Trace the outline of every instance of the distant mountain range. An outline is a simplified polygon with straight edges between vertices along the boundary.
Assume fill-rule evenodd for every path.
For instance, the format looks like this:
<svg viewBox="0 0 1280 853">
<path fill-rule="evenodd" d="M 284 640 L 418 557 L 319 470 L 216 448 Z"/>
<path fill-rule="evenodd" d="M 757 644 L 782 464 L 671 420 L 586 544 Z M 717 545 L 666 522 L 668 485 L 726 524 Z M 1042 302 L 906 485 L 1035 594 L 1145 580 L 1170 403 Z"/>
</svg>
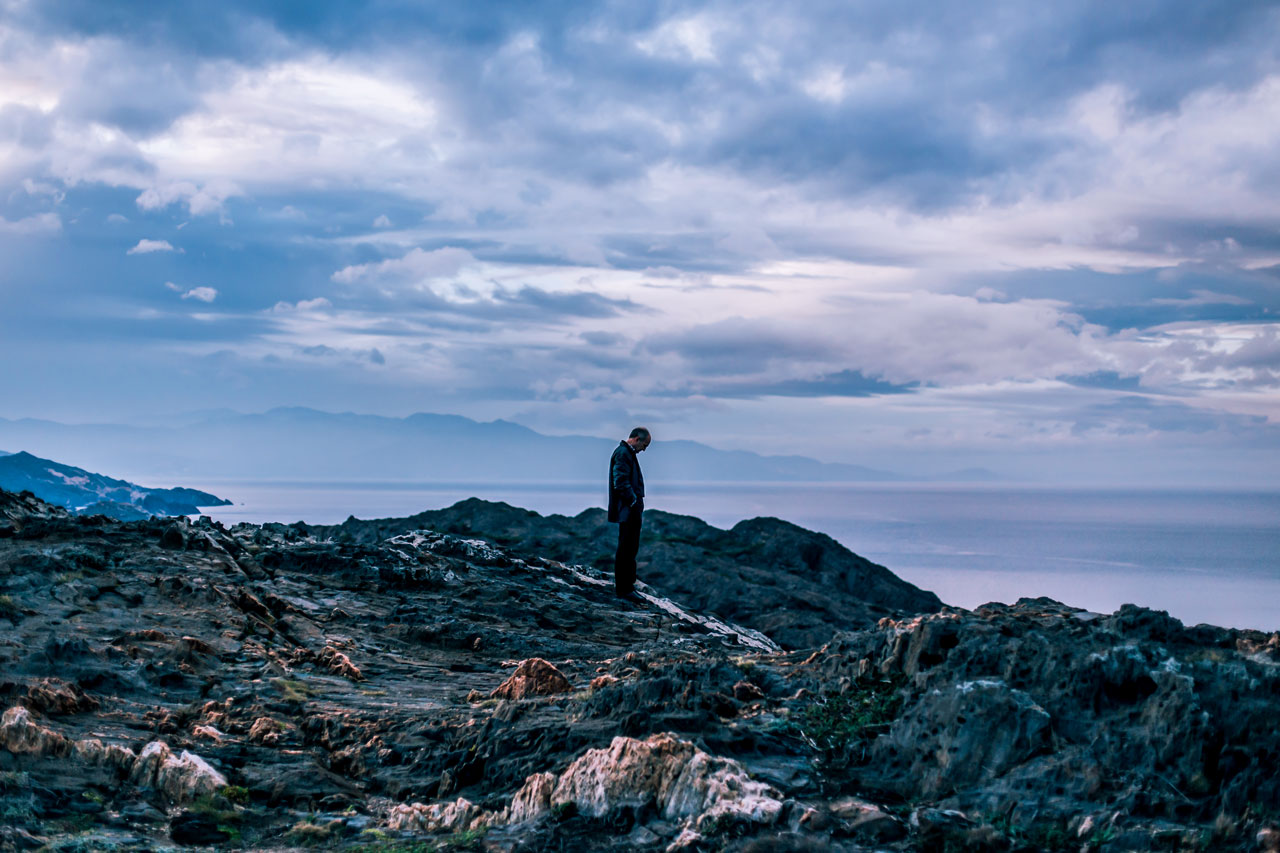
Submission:
<svg viewBox="0 0 1280 853">
<path fill-rule="evenodd" d="M 417 414 L 402 418 L 324 412 L 306 408 L 276 408 L 260 415 L 210 411 L 179 425 L 145 427 L 101 424 L 70 425 L 40 420 L 0 420 L 0 444 L 140 477 L 174 479 L 341 481 L 528 482 L 590 481 L 604 478 L 608 456 L 617 439 L 582 436 L 548 436 L 508 421 L 479 422 L 457 415 Z M 661 439 L 643 459 L 646 475 L 665 482 L 698 481 L 836 482 L 963 481 L 995 480 L 998 476 L 981 468 L 916 478 L 856 465 L 824 462 L 801 456 L 766 456 L 747 451 L 725 451 L 692 441 Z"/>
<path fill-rule="evenodd" d="M 105 515 L 122 520 L 139 520 L 158 515 L 168 516 L 197 514 L 201 506 L 223 506 L 232 503 L 205 492 L 184 488 L 148 488 L 35 456 L 26 452 L 0 454 L 0 487 L 14 492 L 29 491 L 47 502 L 59 505 L 82 515 Z"/>
</svg>

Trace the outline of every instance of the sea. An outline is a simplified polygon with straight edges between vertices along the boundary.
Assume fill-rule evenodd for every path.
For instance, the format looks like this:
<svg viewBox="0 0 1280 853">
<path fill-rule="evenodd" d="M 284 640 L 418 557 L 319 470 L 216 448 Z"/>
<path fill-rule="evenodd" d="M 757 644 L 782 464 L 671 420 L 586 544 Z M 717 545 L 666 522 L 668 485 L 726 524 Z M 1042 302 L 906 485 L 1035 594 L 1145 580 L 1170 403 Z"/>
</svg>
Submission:
<svg viewBox="0 0 1280 853">
<path fill-rule="evenodd" d="M 1206 623 L 1229 627 L 1280 631 L 1280 491 L 1059 488 L 1005 485 L 770 483 L 651 483 L 646 507 L 695 516 L 724 529 L 743 519 L 770 515 L 829 535 L 852 550 L 959 608 L 1043 596 L 1099 613 L 1111 613 L 1127 602 L 1166 611 L 1188 624 Z M 224 523 L 277 521 L 333 524 L 348 518 L 402 517 L 472 497 L 504 502 L 539 512 L 573 515 L 604 503 L 603 487 L 593 482 L 559 484 L 207 481 L 199 486 L 235 503 L 205 512 Z"/>
</svg>

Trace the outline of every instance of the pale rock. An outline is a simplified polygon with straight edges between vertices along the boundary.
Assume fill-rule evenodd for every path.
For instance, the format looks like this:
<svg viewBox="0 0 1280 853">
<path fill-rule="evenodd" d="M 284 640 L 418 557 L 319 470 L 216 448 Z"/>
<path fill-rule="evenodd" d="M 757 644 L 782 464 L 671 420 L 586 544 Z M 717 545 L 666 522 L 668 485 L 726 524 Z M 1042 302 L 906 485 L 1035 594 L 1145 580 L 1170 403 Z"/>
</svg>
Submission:
<svg viewBox="0 0 1280 853">
<path fill-rule="evenodd" d="M 364 677 L 360 669 L 353 664 L 347 655 L 330 645 L 325 647 L 319 654 L 320 661 L 326 665 L 330 672 L 354 681 L 362 681 Z"/>
<path fill-rule="evenodd" d="M 212 767 L 201 757 L 185 750 L 175 755 L 163 741 L 153 741 L 143 748 L 132 769 L 131 777 L 135 783 L 156 788 L 174 802 L 187 802 L 208 794 L 216 793 L 228 784 L 224 776 Z"/>
<path fill-rule="evenodd" d="M 536 818 L 551 809 L 551 799 L 558 779 L 553 773 L 537 773 L 527 777 L 523 786 L 516 794 L 503 816 L 506 823 L 522 823 Z"/>
<path fill-rule="evenodd" d="M 841 822 L 841 827 L 845 833 L 864 841 L 891 841 L 900 839 L 908 833 L 901 821 L 874 804 L 852 797 L 847 797 L 832 802 L 828 807 L 831 815 Z"/>
<path fill-rule="evenodd" d="M 66 737 L 36 723 L 32 718 L 30 711 L 22 706 L 14 706 L 5 711 L 0 720 L 0 743 L 9 751 L 16 754 L 55 755 L 64 756 L 71 752 L 72 744 Z"/>
<path fill-rule="evenodd" d="M 490 694 L 492 698 L 519 700 L 531 695 L 551 695 L 569 692 L 571 688 L 569 681 L 553 664 L 541 658 L 531 658 L 521 662 L 511 676 Z"/>
<path fill-rule="evenodd" d="M 118 771 L 128 771 L 134 764 L 137 758 L 136 754 L 129 748 L 116 744 L 105 743 L 95 738 L 77 740 L 73 745 L 74 756 L 84 764 L 113 767 Z"/>
<path fill-rule="evenodd" d="M 461 832 L 487 824 L 490 815 L 463 797 L 452 802 L 426 804 L 422 803 L 402 804 L 394 807 L 388 817 L 388 828 L 394 831 L 433 833 L 448 831 Z"/>
<path fill-rule="evenodd" d="M 279 742 L 284 728 L 282 724 L 273 718 L 264 716 L 255 720 L 249 731 L 248 736 L 251 741 L 266 746 L 276 746 Z"/>
<path fill-rule="evenodd" d="M 579 813 L 592 817 L 602 817 L 623 808 L 641 809 L 651 804 L 665 819 L 694 822 L 703 827 L 723 820 L 767 824 L 776 822 L 784 808 L 780 793 L 768 785 L 751 779 L 739 762 L 711 755 L 667 732 L 643 740 L 616 736 L 608 748 L 588 750 L 562 773 L 548 799 L 545 792 L 551 781 L 546 773 L 529 777 L 508 811 L 528 820 L 548 809 L 572 802 Z"/>
<path fill-rule="evenodd" d="M 225 735 L 214 726 L 210 725 L 195 725 L 192 730 L 193 737 L 197 737 L 206 738 L 215 742 L 221 742 Z"/>
<path fill-rule="evenodd" d="M 666 853 L 690 853 L 701 848 L 705 839 L 703 835 L 690 828 L 685 828 L 680 833 L 665 849 Z"/>
</svg>

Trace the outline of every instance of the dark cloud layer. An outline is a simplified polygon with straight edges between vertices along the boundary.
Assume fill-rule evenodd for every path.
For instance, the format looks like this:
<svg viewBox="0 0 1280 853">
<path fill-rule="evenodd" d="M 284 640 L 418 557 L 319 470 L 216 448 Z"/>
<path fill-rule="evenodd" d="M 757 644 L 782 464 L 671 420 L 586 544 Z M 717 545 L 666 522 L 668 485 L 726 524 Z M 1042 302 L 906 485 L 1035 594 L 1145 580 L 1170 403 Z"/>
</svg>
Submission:
<svg viewBox="0 0 1280 853">
<path fill-rule="evenodd" d="M 2 6 L 0 25 L 0 358 L 46 353 L 51 364 L 0 384 L 0 398 L 42 401 L 42 384 L 66 386 L 61 394 L 159 400 L 194 376 L 207 392 L 275 403 L 339 389 L 346 406 L 406 409 L 421 400 L 520 401 L 547 421 L 663 411 L 715 425 L 757 405 L 785 409 L 800 426 L 822 406 L 868 406 L 913 436 L 991 435 L 1040 440 L 1069 430 L 1076 440 L 1178 433 L 1254 447 L 1273 429 L 1252 414 L 1280 384 L 1280 209 L 1264 190 L 1280 179 L 1280 138 L 1267 123 L 1280 102 L 1280 8 L 1273 2 L 1070 0 L 1049 5 L 859 2 L 466 3 L 32 0 Z M 1013 416 L 1002 406 L 1008 388 L 1044 394 L 1043 412 Z M 915 406 L 938 406 L 940 423 L 923 426 Z"/>
</svg>

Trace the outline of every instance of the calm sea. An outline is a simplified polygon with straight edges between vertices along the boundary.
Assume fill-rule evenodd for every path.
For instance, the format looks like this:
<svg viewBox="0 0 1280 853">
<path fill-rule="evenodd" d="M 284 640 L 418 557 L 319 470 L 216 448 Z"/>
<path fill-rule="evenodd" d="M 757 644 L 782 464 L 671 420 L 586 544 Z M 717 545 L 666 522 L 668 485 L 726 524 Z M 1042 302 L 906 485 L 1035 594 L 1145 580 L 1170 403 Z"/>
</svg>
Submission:
<svg viewBox="0 0 1280 853">
<path fill-rule="evenodd" d="M 1280 630 L 1280 492 L 1089 490 L 997 486 L 897 484 L 695 484 L 651 486 L 648 507 L 696 516 L 723 528 L 745 518 L 772 515 L 828 534 L 856 552 L 941 597 L 946 603 L 970 608 L 982 603 L 1042 595 L 1100 612 L 1111 612 L 1127 601 L 1168 611 L 1185 622 Z M 199 485 L 236 503 L 209 513 L 225 523 L 302 520 L 319 524 L 340 522 L 350 515 L 365 518 L 404 516 L 474 496 L 549 513 L 573 514 L 604 502 L 597 484 L 518 485 L 472 484 L 208 482 Z"/>
</svg>

